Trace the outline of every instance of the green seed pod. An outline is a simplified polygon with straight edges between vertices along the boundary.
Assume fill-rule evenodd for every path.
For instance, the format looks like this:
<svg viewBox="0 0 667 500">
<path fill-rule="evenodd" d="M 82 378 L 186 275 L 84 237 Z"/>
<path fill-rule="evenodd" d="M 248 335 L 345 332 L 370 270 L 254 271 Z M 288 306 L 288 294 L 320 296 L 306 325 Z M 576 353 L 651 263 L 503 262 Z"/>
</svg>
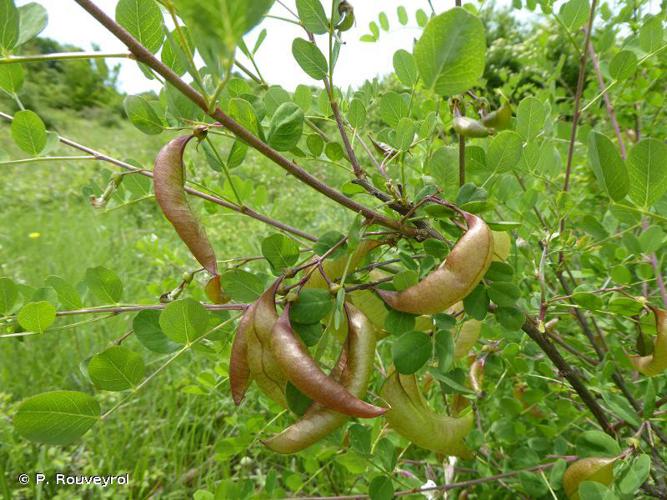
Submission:
<svg viewBox="0 0 667 500">
<path fill-rule="evenodd" d="M 508 128 L 510 124 L 512 116 L 512 109 L 508 102 L 504 102 L 501 107 L 494 111 L 489 113 L 482 118 L 482 122 L 484 126 L 498 130 L 503 130 Z"/>
<path fill-rule="evenodd" d="M 349 303 L 345 307 L 347 313 L 348 323 L 348 335 L 345 347 L 330 377 L 338 382 L 355 397 L 361 398 L 365 396 L 372 372 L 376 341 L 373 327 L 363 313 Z M 279 453 L 294 453 L 302 450 L 317 442 L 333 432 L 349 420 L 348 416 L 325 407 L 318 403 L 314 403 L 307 411 L 302 419 L 290 426 L 280 433 L 264 442 L 269 448 Z"/>
<path fill-rule="evenodd" d="M 312 400 L 330 409 L 352 416 L 364 418 L 372 418 L 383 414 L 387 409 L 372 405 L 363 401 L 351 393 L 340 383 L 326 375 L 311 356 L 307 349 L 293 331 L 289 319 L 289 304 L 275 324 L 271 333 L 271 350 L 278 364 L 291 383 Z"/>
<path fill-rule="evenodd" d="M 563 476 L 563 486 L 567 497 L 571 500 L 579 500 L 579 496 L 578 489 L 581 482 L 588 481 L 598 482 L 605 485 L 611 485 L 614 479 L 613 465 L 617 458 L 609 458 L 592 457 L 579 460 L 571 464 L 566 470 Z"/>
<path fill-rule="evenodd" d="M 386 379 L 381 391 L 381 395 L 392 408 L 384 415 L 390 427 L 398 433 L 420 447 L 450 456 L 457 456 L 463 458 L 472 458 L 472 453 L 464 443 L 464 439 L 473 427 L 473 416 L 471 412 L 459 417 L 452 417 L 435 413 L 429 407 L 419 389 L 414 375 L 406 376 L 394 371 Z"/>
<path fill-rule="evenodd" d="M 656 308 L 653 309 L 656 322 L 656 337 L 652 354 L 647 356 L 632 356 L 630 360 L 636 370 L 645 375 L 650 377 L 659 375 L 667 369 L 667 311 Z"/>
<path fill-rule="evenodd" d="M 474 319 L 470 319 L 462 324 L 461 328 L 454 342 L 455 348 L 454 357 L 459 358 L 466 356 L 478 340 L 481 332 L 482 322 Z"/>
<path fill-rule="evenodd" d="M 213 277 L 206 288 L 207 295 L 216 303 L 223 303 L 229 300 L 220 287 L 218 273 L 216 256 L 204 229 L 199 223 L 189 205 L 184 188 L 185 180 L 185 172 L 183 162 L 183 156 L 185 148 L 194 135 L 179 136 L 166 144 L 160 151 L 155 161 L 153 173 L 154 188 L 156 200 L 162 211 L 195 258 Z"/>
<path fill-rule="evenodd" d="M 444 262 L 435 270 L 418 283 L 400 292 L 381 290 L 376 290 L 389 306 L 397 310 L 413 314 L 433 314 L 446 311 L 450 307 L 464 298 L 477 286 L 490 266 L 494 255 L 493 238 L 490 230 L 481 218 L 468 213 L 463 213 L 468 225 L 468 230 L 456 244 Z"/>
<path fill-rule="evenodd" d="M 477 120 L 462 116 L 458 116 L 453 119 L 453 128 L 458 135 L 471 138 L 481 138 L 489 136 L 489 130 Z"/>
<path fill-rule="evenodd" d="M 278 319 L 275 303 L 275 295 L 281 280 L 279 279 L 259 297 L 254 306 L 254 317 L 253 328 L 247 328 L 247 352 L 248 366 L 253 379 L 257 382 L 258 386 L 265 394 L 283 407 L 287 408 L 285 393 L 287 379 L 277 362 L 270 349 L 272 328 Z"/>
</svg>

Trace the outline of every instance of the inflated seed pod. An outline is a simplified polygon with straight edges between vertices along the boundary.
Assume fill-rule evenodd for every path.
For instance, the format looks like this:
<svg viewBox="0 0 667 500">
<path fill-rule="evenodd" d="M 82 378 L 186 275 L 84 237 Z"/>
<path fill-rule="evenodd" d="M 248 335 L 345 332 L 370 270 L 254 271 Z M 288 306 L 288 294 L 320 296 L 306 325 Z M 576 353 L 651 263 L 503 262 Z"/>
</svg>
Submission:
<svg viewBox="0 0 667 500">
<path fill-rule="evenodd" d="M 281 280 L 279 279 L 259 297 L 254 306 L 254 319 L 252 327 L 247 329 L 247 348 L 248 366 L 252 377 L 260 388 L 265 394 L 283 407 L 287 408 L 285 393 L 287 379 L 274 356 L 271 350 L 271 336 L 272 329 L 278 318 L 275 302 L 275 295 Z"/>
<path fill-rule="evenodd" d="M 578 491 L 580 483 L 584 481 L 594 481 L 608 486 L 614 481 L 613 464 L 618 459 L 614 458 L 591 457 L 575 461 L 566 469 L 562 480 L 564 489 L 567 496 L 570 500 L 579 500 L 580 497 Z"/>
<path fill-rule="evenodd" d="M 158 154 L 154 163 L 153 178 L 156 201 L 167 219 L 195 258 L 213 277 L 207 285 L 206 291 L 213 302 L 220 303 L 226 303 L 229 299 L 220 288 L 216 256 L 204 229 L 194 215 L 188 202 L 184 188 L 185 180 L 185 171 L 183 163 L 183 156 L 185 148 L 194 135 L 187 135 L 175 138 L 165 145 Z"/>
<path fill-rule="evenodd" d="M 349 303 L 345 307 L 347 313 L 348 323 L 348 337 L 346 341 L 346 346 L 330 376 L 334 380 L 338 381 L 349 393 L 358 398 L 364 398 L 372 373 L 373 363 L 375 351 L 376 339 L 373 327 L 363 313 Z M 349 420 L 348 416 L 325 407 L 318 403 L 314 403 L 301 419 L 280 433 L 264 442 L 269 448 L 279 453 L 294 453 L 302 450 L 317 442 L 333 432 Z"/>
<path fill-rule="evenodd" d="M 386 378 L 381 391 L 381 397 L 385 399 L 391 408 L 384 416 L 392 429 L 419 447 L 450 456 L 457 456 L 463 458 L 471 458 L 472 454 L 463 441 L 473 427 L 473 416 L 471 412 L 459 417 L 453 417 L 437 414 L 429 407 L 419 389 L 414 375 L 407 376 L 393 372 Z"/>
<path fill-rule="evenodd" d="M 231 350 L 229 366 L 229 377 L 232 396 L 234 403 L 239 406 L 252 380 L 252 376 L 250 370 L 248 360 L 248 339 L 249 331 L 254 330 L 254 316 L 256 305 L 254 303 L 246 309 L 237 327 Z"/>
<path fill-rule="evenodd" d="M 378 289 L 378 293 L 388 305 L 397 310 L 413 314 L 433 314 L 446 311 L 450 307 L 468 295 L 482 279 L 490 265 L 494 254 L 493 239 L 490 230 L 481 218 L 469 213 L 463 213 L 469 228 L 454 247 L 443 263 L 418 283 L 400 292 L 382 290 Z"/>
<path fill-rule="evenodd" d="M 482 322 L 474 319 L 470 319 L 462 324 L 460 331 L 454 342 L 455 350 L 454 355 L 457 359 L 467 355 L 479 338 L 481 332 Z"/>
<path fill-rule="evenodd" d="M 494 244 L 494 251 L 493 260 L 502 262 L 506 260 L 509 256 L 511 252 L 512 243 L 510 234 L 507 232 L 495 231 L 491 230 L 492 235 Z"/>
<path fill-rule="evenodd" d="M 504 102 L 498 109 L 489 113 L 482 118 L 482 124 L 487 127 L 497 130 L 503 130 L 508 128 L 510 124 L 512 116 L 512 110 L 509 102 Z"/>
<path fill-rule="evenodd" d="M 636 370 L 645 375 L 650 377 L 659 375 L 667 370 L 667 311 L 656 308 L 653 308 L 656 324 L 656 337 L 652 354 L 647 356 L 632 356 L 630 360 Z"/>
<path fill-rule="evenodd" d="M 372 418 L 383 414 L 388 409 L 375 406 L 363 401 L 353 394 L 340 383 L 326 375 L 311 356 L 307 349 L 292 329 L 289 318 L 289 304 L 274 326 L 271 335 L 271 349 L 277 363 L 290 382 L 304 394 L 313 400 L 328 408 L 347 415 L 364 418 Z"/>
<path fill-rule="evenodd" d="M 346 253 L 341 256 L 334 259 L 324 261 L 323 266 L 323 270 L 331 282 L 341 279 L 347 265 L 348 274 L 356 270 L 360 265 L 368 253 L 382 244 L 379 240 L 362 240 L 357 247 L 351 253 Z M 304 286 L 308 288 L 328 288 L 328 284 L 320 272 L 317 270 L 312 273 Z"/>
<path fill-rule="evenodd" d="M 471 118 L 463 116 L 456 116 L 453 120 L 452 126 L 457 134 L 464 137 L 475 138 L 481 138 L 489 136 L 489 130 L 480 122 Z"/>
</svg>

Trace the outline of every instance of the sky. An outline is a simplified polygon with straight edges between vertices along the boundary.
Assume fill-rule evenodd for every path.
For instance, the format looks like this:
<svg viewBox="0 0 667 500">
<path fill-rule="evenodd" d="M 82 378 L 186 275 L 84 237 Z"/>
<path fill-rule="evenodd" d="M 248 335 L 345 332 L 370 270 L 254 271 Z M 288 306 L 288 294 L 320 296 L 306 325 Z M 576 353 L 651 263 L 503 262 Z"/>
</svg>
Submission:
<svg viewBox="0 0 667 500">
<path fill-rule="evenodd" d="M 351 2 L 355 7 L 356 26 L 344 35 L 345 45 L 342 49 L 336 70 L 335 84 L 344 88 L 350 85 L 356 87 L 374 76 L 389 74 L 392 70 L 392 57 L 394 52 L 401 48 L 411 51 L 414 39 L 419 36 L 420 30 L 417 26 L 414 14 L 420 7 L 429 12 L 427 0 L 357 0 Z M 291 54 L 291 42 L 296 37 L 303 37 L 304 33 L 298 26 L 272 19 L 266 19 L 261 26 L 246 36 L 248 46 L 252 47 L 262 27 L 267 29 L 267 37 L 257 55 L 256 61 L 267 83 L 280 85 L 292 91 L 299 83 L 314 83 L 299 67 Z M 101 51 L 109 53 L 126 51 L 125 47 L 72 0 L 37 0 L 48 10 L 49 22 L 42 35 L 63 43 L 75 45 L 85 50 L 91 50 L 93 42 L 99 46 Z M 123 91 L 134 94 L 149 90 L 159 90 L 158 84 L 145 78 L 133 61 L 117 59 L 109 64 L 120 63 L 119 87 Z M 367 43 L 359 41 L 360 36 L 369 32 L 368 26 L 377 16 L 381 10 L 386 12 L 390 21 L 391 28 L 389 33 L 382 31 L 380 37 L 382 43 Z M 407 26 L 401 26 L 397 19 L 396 9 L 400 5 L 405 5 L 410 15 L 410 21 Z M 113 17 L 117 0 L 97 0 L 96 4 Z M 442 11 L 454 5 L 454 0 L 433 0 L 436 11 Z M 277 2 L 269 13 L 278 16 L 289 17 L 289 13 Z M 497 5 L 505 5 L 512 0 L 498 0 Z M 16 5 L 22 5 L 32 0 L 17 0 Z M 295 0 L 285 0 L 287 5 L 293 7 Z M 325 48 L 323 36 L 320 47 Z M 243 62 L 243 56 L 238 59 Z"/>
</svg>

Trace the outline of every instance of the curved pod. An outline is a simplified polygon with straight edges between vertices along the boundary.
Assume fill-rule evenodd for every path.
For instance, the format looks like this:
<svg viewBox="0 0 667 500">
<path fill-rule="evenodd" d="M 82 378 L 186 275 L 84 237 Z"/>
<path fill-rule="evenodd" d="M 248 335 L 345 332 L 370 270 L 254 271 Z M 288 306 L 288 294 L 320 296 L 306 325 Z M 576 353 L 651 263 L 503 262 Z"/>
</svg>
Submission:
<svg viewBox="0 0 667 500">
<path fill-rule="evenodd" d="M 289 319 L 289 304 L 273 327 L 271 339 L 271 349 L 277 362 L 291 383 L 314 401 L 331 409 L 350 416 L 366 418 L 372 418 L 383 414 L 387 409 L 372 405 L 363 401 L 354 395 L 340 383 L 326 375 L 310 355 L 307 349 L 293 331 Z"/>
<path fill-rule="evenodd" d="M 508 128 L 510 124 L 512 116 L 512 110 L 509 102 L 504 102 L 501 107 L 496 110 L 489 113 L 482 118 L 482 122 L 484 126 L 492 128 L 496 130 L 503 130 Z"/>
<path fill-rule="evenodd" d="M 457 134 L 464 137 L 477 138 L 487 137 L 489 134 L 489 130 L 480 122 L 471 118 L 463 116 L 458 116 L 453 119 L 452 126 Z"/>
<path fill-rule="evenodd" d="M 229 375 L 231 391 L 233 400 L 236 405 L 240 405 L 251 382 L 252 378 L 248 362 L 248 332 L 254 328 L 254 321 L 255 303 L 246 309 L 238 325 L 235 335 L 230 354 L 229 369 Z"/>
<path fill-rule="evenodd" d="M 667 370 L 667 311 L 655 308 L 653 310 L 656 322 L 656 337 L 652 354 L 647 356 L 633 356 L 629 359 L 637 371 L 649 377 L 658 375 Z"/>
<path fill-rule="evenodd" d="M 184 189 L 185 179 L 185 172 L 183 162 L 183 156 L 185 148 L 194 135 L 188 135 L 174 138 L 161 149 L 156 158 L 153 171 L 153 179 L 156 201 L 167 219 L 195 258 L 213 277 L 206 286 L 206 293 L 215 303 L 223 303 L 229 300 L 220 287 L 217 264 L 215 253 L 204 229 L 200 224 L 191 209 Z"/>
<path fill-rule="evenodd" d="M 348 320 L 348 336 L 345 349 L 331 375 L 336 380 L 355 397 L 361 398 L 365 396 L 372 372 L 376 341 L 373 326 L 362 312 L 350 304 L 345 304 Z M 264 442 L 269 448 L 279 453 L 294 453 L 305 449 L 333 432 L 349 420 L 348 416 L 314 403 L 301 419 L 280 433 Z"/>
<path fill-rule="evenodd" d="M 460 239 L 442 264 L 418 283 L 400 292 L 381 290 L 377 290 L 378 294 L 394 309 L 413 314 L 433 314 L 445 311 L 468 295 L 481 280 L 491 264 L 494 253 L 493 238 L 490 230 L 482 219 L 469 213 L 463 213 L 468 225 L 468 230 Z"/>
<path fill-rule="evenodd" d="M 419 447 L 450 456 L 457 456 L 463 458 L 472 458 L 472 453 L 464 443 L 464 439 L 473 427 L 473 417 L 472 412 L 460 417 L 452 417 L 435 413 L 428 406 L 419 389 L 414 375 L 406 376 L 394 371 L 386 380 L 381 391 L 381 395 L 392 407 L 384 416 L 390 427 Z"/>
<path fill-rule="evenodd" d="M 563 476 L 563 486 L 567 497 L 571 500 L 579 500 L 580 497 L 578 491 L 580 483 L 587 481 L 594 481 L 608 486 L 614 481 L 613 469 L 613 465 L 617 458 L 608 458 L 592 457 L 579 460 L 571 464 L 566 470 Z"/>
<path fill-rule="evenodd" d="M 285 393 L 287 379 L 276 360 L 271 351 L 271 331 L 278 318 L 275 303 L 275 295 L 281 280 L 277 280 L 272 286 L 263 293 L 254 305 L 253 326 L 247 330 L 247 352 L 248 366 L 253 378 L 264 393 L 283 407 L 287 408 Z"/>
</svg>

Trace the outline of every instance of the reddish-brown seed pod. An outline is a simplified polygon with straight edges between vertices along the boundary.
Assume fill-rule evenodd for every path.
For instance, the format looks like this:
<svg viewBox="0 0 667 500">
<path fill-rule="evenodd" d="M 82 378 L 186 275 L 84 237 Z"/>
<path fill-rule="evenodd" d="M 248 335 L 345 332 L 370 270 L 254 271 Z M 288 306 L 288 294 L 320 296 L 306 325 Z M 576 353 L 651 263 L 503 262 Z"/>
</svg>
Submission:
<svg viewBox="0 0 667 500">
<path fill-rule="evenodd" d="M 276 360 L 287 377 L 302 393 L 326 407 L 347 415 L 364 418 L 372 418 L 383 414 L 388 409 L 375 406 L 365 402 L 352 394 L 342 385 L 325 374 L 311 356 L 306 348 L 293 331 L 289 319 L 289 304 L 272 329 L 271 344 L 271 349 Z"/>
<path fill-rule="evenodd" d="M 653 308 L 656 324 L 656 336 L 652 355 L 644 356 L 632 356 L 630 360 L 636 370 L 645 375 L 650 377 L 659 375 L 667 369 L 667 311 L 656 308 Z"/>
<path fill-rule="evenodd" d="M 254 320 L 255 304 L 252 305 L 246 309 L 238 325 L 231 350 L 229 365 L 229 377 L 233 401 L 238 406 L 241 402 L 252 380 L 251 374 L 248 362 L 248 347 L 247 349 L 249 331 L 254 328 Z"/>
<path fill-rule="evenodd" d="M 372 373 L 376 339 L 373 326 L 361 311 L 347 303 L 346 308 L 349 328 L 345 347 L 336 365 L 329 376 L 339 382 L 353 395 L 359 398 L 364 398 Z M 318 403 L 314 403 L 301 419 L 280 433 L 264 442 L 269 448 L 279 453 L 295 453 L 308 447 L 330 434 L 349 420 L 349 416 L 324 407 Z"/>
<path fill-rule="evenodd" d="M 494 255 L 493 238 L 490 230 L 482 219 L 472 214 L 463 212 L 469 229 L 460 239 L 442 264 L 418 283 L 400 292 L 377 290 L 378 294 L 394 309 L 413 314 L 433 314 L 445 311 L 468 295 L 481 280 L 491 264 Z"/>
<path fill-rule="evenodd" d="M 253 328 L 248 329 L 247 342 L 248 365 L 253 378 L 261 390 L 269 397 L 283 407 L 287 408 L 285 393 L 287 379 L 271 351 L 271 331 L 278 318 L 275 302 L 275 296 L 282 279 L 278 279 L 272 286 L 263 293 L 255 303 Z"/>
<path fill-rule="evenodd" d="M 203 227 L 199 223 L 192 211 L 187 199 L 184 188 L 185 178 L 185 172 L 183 162 L 183 156 L 185 148 L 194 135 L 187 135 L 175 138 L 165 145 L 158 154 L 155 161 L 153 173 L 154 188 L 156 200 L 162 211 L 195 258 L 214 278 L 218 275 L 216 256 Z M 229 300 L 220 289 L 218 280 L 207 285 L 207 294 L 215 302 L 221 303 Z"/>
</svg>

